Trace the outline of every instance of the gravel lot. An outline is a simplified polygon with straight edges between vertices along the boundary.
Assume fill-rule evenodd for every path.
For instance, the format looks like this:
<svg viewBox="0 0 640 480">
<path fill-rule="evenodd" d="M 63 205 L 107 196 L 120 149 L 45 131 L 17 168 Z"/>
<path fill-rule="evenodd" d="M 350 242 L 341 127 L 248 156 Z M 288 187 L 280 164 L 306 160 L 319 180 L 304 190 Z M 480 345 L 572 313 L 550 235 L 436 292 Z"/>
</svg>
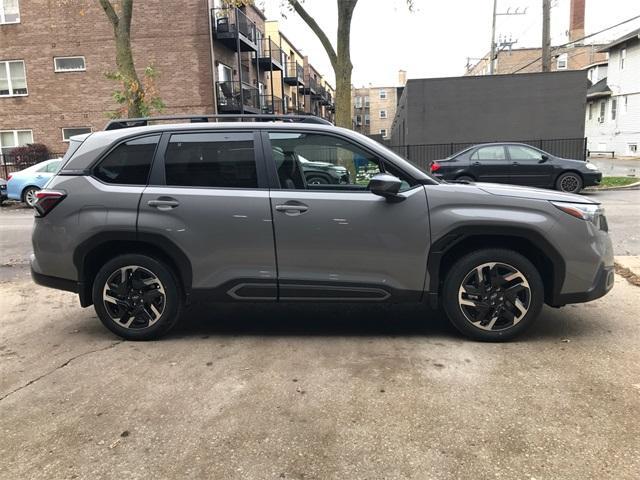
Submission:
<svg viewBox="0 0 640 480">
<path fill-rule="evenodd" d="M 588 478 L 637 479 L 640 468 L 640 333 L 638 310 L 640 290 L 619 277 L 612 293 L 593 303 L 545 310 L 539 322 L 518 341 L 506 344 L 483 344 L 463 340 L 438 313 L 415 306 L 225 306 L 190 309 L 185 321 L 164 341 L 145 343 L 122 342 L 101 326 L 92 309 L 80 309 L 75 295 L 33 286 L 24 263 L 30 223 L 4 208 L 0 215 L 0 424 L 0 479 L 116 478 L 315 479 L 485 479 L 506 478 L 529 479 Z M 636 229 L 640 219 L 634 192 L 606 192 L 622 206 L 611 216 L 614 232 Z M 637 236 L 615 237 L 616 253 L 637 252 Z"/>
</svg>

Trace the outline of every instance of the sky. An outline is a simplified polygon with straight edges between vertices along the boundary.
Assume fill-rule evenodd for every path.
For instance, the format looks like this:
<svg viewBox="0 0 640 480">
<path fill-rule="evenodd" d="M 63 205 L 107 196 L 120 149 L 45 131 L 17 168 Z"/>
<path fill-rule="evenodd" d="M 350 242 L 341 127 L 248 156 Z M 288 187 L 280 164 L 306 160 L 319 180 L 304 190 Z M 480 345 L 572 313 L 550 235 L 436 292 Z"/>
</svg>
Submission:
<svg viewBox="0 0 640 480">
<path fill-rule="evenodd" d="M 406 69 L 408 78 L 419 78 L 457 76 L 464 74 L 467 57 L 480 58 L 488 52 L 490 46 L 493 0 L 414 0 L 416 10 L 409 12 L 405 0 L 359 0 L 354 13 L 351 32 L 352 82 L 355 86 L 393 86 L 397 84 L 398 69 Z M 513 48 L 536 47 L 541 45 L 542 0 L 498 0 L 498 12 L 528 9 L 526 15 L 497 17 L 496 38 L 500 35 L 517 41 Z M 333 72 L 323 47 L 305 23 L 293 12 L 285 12 L 286 18 L 282 17 L 281 0 L 265 0 L 256 2 L 263 5 L 268 18 L 280 20 L 280 28 L 310 60 L 311 64 L 333 82 Z M 585 31 L 590 34 L 640 14 L 640 2 L 636 0 L 586 0 Z M 337 21 L 336 0 L 304 0 L 303 4 L 335 44 Z M 569 14 L 570 0 L 552 0 L 551 18 L 552 46 L 568 42 Z M 605 43 L 640 26 L 640 18 L 589 40 Z"/>
</svg>

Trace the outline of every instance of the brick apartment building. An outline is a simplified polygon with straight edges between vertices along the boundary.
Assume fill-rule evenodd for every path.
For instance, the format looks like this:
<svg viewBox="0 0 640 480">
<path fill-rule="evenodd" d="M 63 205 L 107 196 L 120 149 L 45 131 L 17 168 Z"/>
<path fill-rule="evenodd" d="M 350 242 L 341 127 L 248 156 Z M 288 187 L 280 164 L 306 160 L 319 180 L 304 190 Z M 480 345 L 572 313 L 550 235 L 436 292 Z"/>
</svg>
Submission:
<svg viewBox="0 0 640 480">
<path fill-rule="evenodd" d="M 106 78 L 105 72 L 115 72 L 115 45 L 112 27 L 98 2 L 87 0 L 80 2 L 52 2 L 48 0 L 0 0 L 0 153 L 9 153 L 12 148 L 29 143 L 44 143 L 53 153 L 65 152 L 68 136 L 102 129 L 117 106 L 112 93 L 120 88 L 117 82 Z M 199 113 L 277 113 L 292 111 L 275 92 L 274 84 L 284 85 L 283 69 L 288 57 L 280 47 L 280 34 L 272 38 L 265 34 L 267 24 L 263 13 L 254 6 L 221 9 L 219 0 L 174 1 L 146 0 L 134 3 L 131 38 L 135 63 L 140 75 L 146 66 L 153 65 L 157 71 L 156 87 L 166 107 L 162 114 Z M 332 103 L 324 102 L 318 113 L 330 117 Z M 312 112 L 310 102 L 295 112 Z"/>
<path fill-rule="evenodd" d="M 406 72 L 400 69 L 398 80 L 399 86 L 368 87 L 352 88 L 352 121 L 354 130 L 366 135 L 370 135 L 375 136 L 380 135 L 383 140 L 390 139 L 391 129 L 401 91 L 406 81 Z"/>
<path fill-rule="evenodd" d="M 550 66 L 552 71 L 573 70 L 582 70 L 589 66 L 606 60 L 606 53 L 600 51 L 605 45 L 595 44 L 586 44 L 579 42 L 585 35 L 584 25 L 585 17 L 585 0 L 571 0 L 570 8 L 569 29 L 569 41 L 574 43 L 565 47 L 551 47 L 552 62 Z M 522 48 L 510 49 L 499 49 L 494 58 L 494 74 L 531 73 L 542 71 L 542 48 Z M 465 75 L 488 75 L 490 71 L 490 53 L 488 53 L 474 65 L 467 65 Z"/>
</svg>

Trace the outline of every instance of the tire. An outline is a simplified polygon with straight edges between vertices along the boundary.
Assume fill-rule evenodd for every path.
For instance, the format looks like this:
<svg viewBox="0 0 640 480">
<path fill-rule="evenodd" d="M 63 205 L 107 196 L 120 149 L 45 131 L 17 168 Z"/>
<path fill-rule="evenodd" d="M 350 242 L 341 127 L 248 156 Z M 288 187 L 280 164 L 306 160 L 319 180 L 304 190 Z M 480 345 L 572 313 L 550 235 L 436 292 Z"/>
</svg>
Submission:
<svg viewBox="0 0 640 480">
<path fill-rule="evenodd" d="M 456 181 L 465 181 L 471 183 L 475 182 L 476 181 L 473 177 L 466 175 L 462 175 L 458 177 L 457 176 Z"/>
<path fill-rule="evenodd" d="M 442 297 L 443 307 L 450 321 L 461 333 L 470 338 L 481 341 L 504 341 L 512 339 L 528 328 L 538 318 L 544 302 L 544 287 L 539 273 L 532 263 L 522 255 L 513 250 L 497 249 L 483 249 L 467 254 L 454 263 L 447 273 L 444 282 Z M 483 282 L 479 283 L 478 267 L 481 267 Z"/>
<path fill-rule="evenodd" d="M 107 262 L 99 271 L 94 280 L 92 291 L 92 296 L 95 310 L 104 326 L 117 335 L 127 340 L 149 340 L 156 339 L 167 333 L 179 320 L 183 303 L 180 285 L 172 271 L 163 263 L 151 257 L 138 254 L 125 254 L 117 257 Z M 118 319 L 127 317 L 122 323 Z"/>
<path fill-rule="evenodd" d="M 563 192 L 577 194 L 582 190 L 583 184 L 582 177 L 578 173 L 572 172 L 567 172 L 560 175 L 559 176 L 556 181 L 556 189 Z"/>
<path fill-rule="evenodd" d="M 22 201 L 28 206 L 32 208 L 34 207 L 37 200 L 35 194 L 40 190 L 38 187 L 30 186 L 23 190 L 22 197 Z"/>
<path fill-rule="evenodd" d="M 325 185 L 330 183 L 325 177 L 319 176 L 311 176 L 306 180 L 307 184 L 314 185 Z"/>
</svg>

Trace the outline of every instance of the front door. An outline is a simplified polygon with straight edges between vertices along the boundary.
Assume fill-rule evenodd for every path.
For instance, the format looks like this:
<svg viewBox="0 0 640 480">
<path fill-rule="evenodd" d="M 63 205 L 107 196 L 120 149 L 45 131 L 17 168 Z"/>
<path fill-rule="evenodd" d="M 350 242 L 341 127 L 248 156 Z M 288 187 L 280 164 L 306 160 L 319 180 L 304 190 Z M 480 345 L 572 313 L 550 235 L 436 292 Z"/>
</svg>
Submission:
<svg viewBox="0 0 640 480">
<path fill-rule="evenodd" d="M 194 290 L 212 300 L 275 300 L 277 295 L 277 283 L 274 242 L 268 191 L 261 168 L 257 167 L 254 142 L 260 135 L 245 131 L 211 132 L 195 132 L 189 131 L 164 134 L 153 167 L 150 184 L 144 191 L 140 202 L 138 228 L 139 236 L 154 235 L 167 239 L 185 255 L 191 266 Z"/>
<path fill-rule="evenodd" d="M 511 166 L 510 172 L 512 184 L 540 187 L 547 187 L 552 185 L 553 166 L 551 158 L 539 150 L 523 145 L 508 145 L 507 150 L 510 158 Z M 547 157 L 545 161 L 543 154 Z"/>
<path fill-rule="evenodd" d="M 470 170 L 476 180 L 480 182 L 487 182 L 508 183 L 510 176 L 510 165 L 508 164 L 504 146 L 500 145 L 487 145 L 489 146 L 479 147 L 470 157 Z"/>
<path fill-rule="evenodd" d="M 366 149 L 340 136 L 323 133 L 274 132 L 265 135 L 266 159 L 274 184 L 270 193 L 277 252 L 280 300 L 341 300 L 346 301 L 394 299 L 412 301 L 420 299 L 423 292 L 430 235 L 426 194 L 423 187 L 404 178 L 402 191 L 406 199 L 395 204 L 371 193 L 367 187 L 370 177 L 382 171 L 402 175 Z M 309 181 L 320 178 L 324 181 Z"/>
</svg>

